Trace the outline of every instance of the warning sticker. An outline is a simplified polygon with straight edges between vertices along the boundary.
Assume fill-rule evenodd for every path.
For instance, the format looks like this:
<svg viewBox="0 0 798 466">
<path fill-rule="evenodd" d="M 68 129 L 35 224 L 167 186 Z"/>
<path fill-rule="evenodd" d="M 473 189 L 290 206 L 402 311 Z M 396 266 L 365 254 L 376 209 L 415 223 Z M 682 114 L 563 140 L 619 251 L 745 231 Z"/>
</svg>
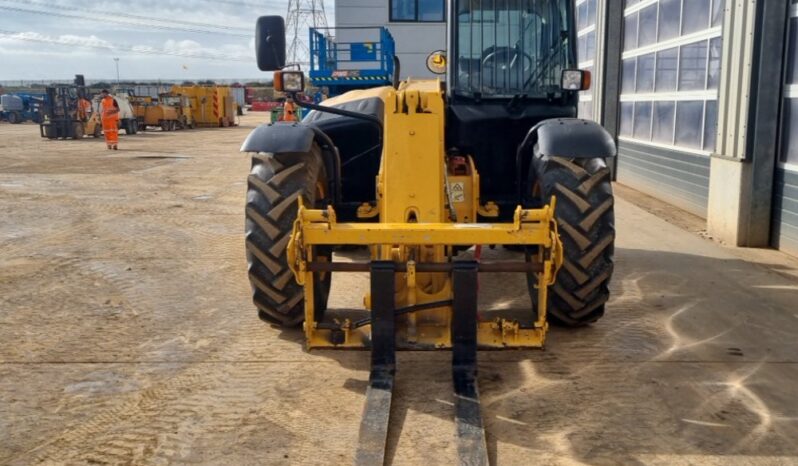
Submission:
<svg viewBox="0 0 798 466">
<path fill-rule="evenodd" d="M 455 182 L 449 184 L 450 194 L 452 202 L 458 203 L 465 202 L 465 195 L 464 182 Z"/>
</svg>

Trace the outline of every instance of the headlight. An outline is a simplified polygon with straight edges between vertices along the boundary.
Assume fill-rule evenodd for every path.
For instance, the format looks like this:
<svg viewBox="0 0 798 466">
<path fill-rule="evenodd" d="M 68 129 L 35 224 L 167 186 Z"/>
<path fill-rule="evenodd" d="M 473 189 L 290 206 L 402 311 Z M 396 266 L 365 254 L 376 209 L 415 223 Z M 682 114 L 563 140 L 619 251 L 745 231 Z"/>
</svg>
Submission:
<svg viewBox="0 0 798 466">
<path fill-rule="evenodd" d="M 274 88 L 279 91 L 292 93 L 293 92 L 302 92 L 304 89 L 304 74 L 300 71 L 279 71 L 274 73 Z"/>
<path fill-rule="evenodd" d="M 591 78 L 591 73 L 585 70 L 571 69 L 563 70 L 561 78 L 561 86 L 563 90 L 574 91 L 590 90 Z"/>
</svg>

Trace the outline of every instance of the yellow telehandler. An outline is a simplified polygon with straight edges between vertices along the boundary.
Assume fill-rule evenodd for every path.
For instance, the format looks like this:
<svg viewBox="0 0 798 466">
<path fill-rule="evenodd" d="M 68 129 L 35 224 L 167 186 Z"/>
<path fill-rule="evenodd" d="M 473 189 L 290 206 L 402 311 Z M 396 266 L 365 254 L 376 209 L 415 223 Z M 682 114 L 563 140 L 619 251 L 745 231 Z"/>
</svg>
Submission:
<svg viewBox="0 0 798 466">
<path fill-rule="evenodd" d="M 279 16 L 260 17 L 255 31 L 259 69 L 274 72 L 275 89 L 294 95 L 294 102 L 310 111 L 301 122 L 267 124 L 254 129 L 241 148 L 253 155 L 246 205 L 246 248 L 254 303 L 262 319 L 288 327 L 303 323 L 307 348 L 370 348 L 372 366 L 356 456 L 357 464 L 383 464 L 396 362 L 395 349 L 452 349 L 455 400 L 455 422 L 461 463 L 488 464 L 477 386 L 477 349 L 541 348 L 551 321 L 568 326 L 590 325 L 603 315 L 613 268 L 614 220 L 610 171 L 605 160 L 616 152 L 614 140 L 599 124 L 576 118 L 578 93 L 590 86 L 590 72 L 576 69 L 576 31 L 573 0 L 448 0 L 448 51 L 431 51 L 427 67 L 446 78 L 394 82 L 393 86 L 353 91 L 315 105 L 295 96 L 304 90 L 304 73 L 285 64 L 285 21 Z M 524 317 L 480 320 L 477 311 L 478 273 L 526 273 L 532 305 Z M 370 288 L 364 298 L 365 318 L 329 318 L 327 301 L 333 274 L 365 271 L 370 274 Z M 483 261 L 461 254 L 466 248 L 499 245 L 525 252 L 517 261 Z M 368 246 L 370 260 L 341 262 L 332 251 L 342 246 Z"/>
</svg>

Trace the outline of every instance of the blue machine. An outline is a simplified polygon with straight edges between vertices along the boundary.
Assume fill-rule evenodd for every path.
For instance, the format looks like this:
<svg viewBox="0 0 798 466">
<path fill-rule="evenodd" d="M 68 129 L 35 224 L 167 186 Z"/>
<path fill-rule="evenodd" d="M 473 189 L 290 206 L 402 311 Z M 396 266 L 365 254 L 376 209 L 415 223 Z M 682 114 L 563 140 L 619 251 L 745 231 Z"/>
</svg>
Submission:
<svg viewBox="0 0 798 466">
<path fill-rule="evenodd" d="M 386 27 L 334 28 L 310 29 L 310 66 L 309 77 L 313 85 L 320 88 L 328 87 L 330 96 L 336 96 L 351 90 L 390 85 L 393 81 L 394 72 L 398 66 L 395 56 L 395 41 Z"/>
<path fill-rule="evenodd" d="M 5 94 L 0 97 L 0 120 L 6 120 L 13 124 L 21 123 L 30 120 L 37 123 L 41 121 L 41 110 L 45 100 L 45 95 L 37 93 L 18 93 L 14 94 Z"/>
</svg>

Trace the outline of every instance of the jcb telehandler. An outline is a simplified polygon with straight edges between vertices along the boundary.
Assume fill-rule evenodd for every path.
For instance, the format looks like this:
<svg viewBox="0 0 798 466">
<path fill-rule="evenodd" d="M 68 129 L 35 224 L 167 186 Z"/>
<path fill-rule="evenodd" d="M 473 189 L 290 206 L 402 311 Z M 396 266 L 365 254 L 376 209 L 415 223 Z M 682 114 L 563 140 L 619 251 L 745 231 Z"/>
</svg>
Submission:
<svg viewBox="0 0 798 466">
<path fill-rule="evenodd" d="M 610 174 L 605 159 L 615 155 L 614 139 L 598 124 L 575 118 L 579 92 L 590 87 L 590 72 L 577 70 L 574 0 L 448 0 L 448 50 L 431 53 L 427 67 L 447 78 L 396 82 L 391 86 L 350 92 L 316 105 L 293 101 L 312 110 L 301 122 L 267 124 L 254 129 L 241 148 L 253 154 L 246 206 L 246 247 L 254 302 L 262 319 L 289 327 L 303 322 L 308 348 L 370 348 L 372 367 L 356 457 L 358 464 L 383 464 L 395 367 L 395 348 L 452 349 L 456 431 L 461 463 L 488 464 L 476 379 L 476 348 L 542 348 L 550 320 L 572 327 L 592 323 L 603 315 L 613 268 L 614 219 Z M 477 313 L 477 274 L 492 272 L 525 272 L 532 304 L 525 318 L 480 320 Z M 274 72 L 275 88 L 293 94 L 303 92 L 304 75 L 285 66 L 285 27 L 282 17 L 260 17 L 255 31 L 259 69 Z M 332 275 L 337 272 L 369 272 L 372 280 L 364 301 L 369 316 L 358 320 L 325 316 Z M 484 245 L 502 245 L 525 252 L 525 260 L 492 262 L 461 258 L 463 250 Z M 367 245 L 371 254 L 368 262 L 336 262 L 336 246 Z"/>
</svg>

